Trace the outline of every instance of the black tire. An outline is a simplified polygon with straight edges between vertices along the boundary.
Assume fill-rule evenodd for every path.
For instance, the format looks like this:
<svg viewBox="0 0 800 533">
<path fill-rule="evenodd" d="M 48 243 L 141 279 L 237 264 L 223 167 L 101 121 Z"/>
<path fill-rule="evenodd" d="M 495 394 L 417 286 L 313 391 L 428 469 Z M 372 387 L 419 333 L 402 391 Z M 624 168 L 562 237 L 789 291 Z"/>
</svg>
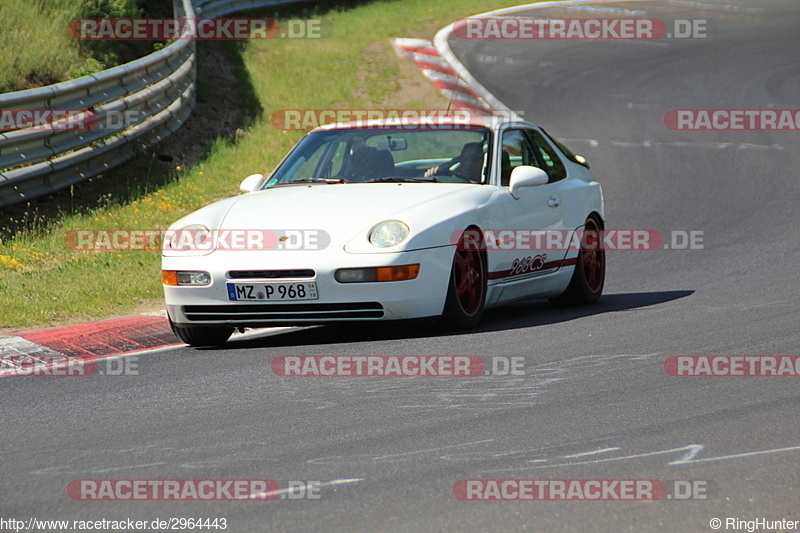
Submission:
<svg viewBox="0 0 800 533">
<path fill-rule="evenodd" d="M 586 221 L 580 248 L 572 278 L 565 292 L 558 296 L 550 299 L 553 304 L 561 306 L 576 305 L 590 305 L 596 303 L 602 295 L 604 285 L 606 265 L 604 249 L 602 245 L 602 224 L 591 215 Z M 587 235 L 591 244 L 587 244 Z"/>
<path fill-rule="evenodd" d="M 456 247 L 442 319 L 445 326 L 455 330 L 473 328 L 479 324 L 484 310 L 487 288 L 487 282 L 486 261 L 480 245 L 467 245 L 465 240 L 467 232 L 473 232 L 478 230 L 468 230 L 461 238 Z"/>
<path fill-rule="evenodd" d="M 224 344 L 234 332 L 234 328 L 226 327 L 192 326 L 179 326 L 174 324 L 170 318 L 170 325 L 172 330 L 179 339 L 193 347 L 199 347 L 218 346 Z"/>
</svg>

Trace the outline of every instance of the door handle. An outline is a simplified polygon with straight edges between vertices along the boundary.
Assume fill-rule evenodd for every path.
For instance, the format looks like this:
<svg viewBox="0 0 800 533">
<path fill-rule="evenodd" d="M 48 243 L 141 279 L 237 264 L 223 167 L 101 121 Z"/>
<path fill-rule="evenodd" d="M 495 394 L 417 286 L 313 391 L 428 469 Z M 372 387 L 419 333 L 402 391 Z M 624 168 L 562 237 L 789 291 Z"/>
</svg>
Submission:
<svg viewBox="0 0 800 533">
<path fill-rule="evenodd" d="M 556 207 L 560 206 L 560 198 L 554 197 L 550 197 L 547 202 L 548 207 Z"/>
</svg>

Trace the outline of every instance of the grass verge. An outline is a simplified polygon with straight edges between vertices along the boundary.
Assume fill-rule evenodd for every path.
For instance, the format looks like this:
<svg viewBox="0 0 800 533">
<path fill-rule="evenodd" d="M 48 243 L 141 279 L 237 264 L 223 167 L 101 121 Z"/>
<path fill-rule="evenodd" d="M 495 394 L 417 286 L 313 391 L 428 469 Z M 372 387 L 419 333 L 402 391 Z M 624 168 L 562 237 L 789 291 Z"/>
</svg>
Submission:
<svg viewBox="0 0 800 533">
<path fill-rule="evenodd" d="M 0 93 L 22 90 L 47 85 L 97 72 L 148 54 L 164 44 L 148 41 L 78 41 L 69 36 L 67 29 L 70 20 L 78 18 L 128 18 L 144 16 L 157 17 L 172 16 L 171 5 L 154 0 L 1 0 L 0 6 Z"/>
<path fill-rule="evenodd" d="M 393 37 L 432 37 L 439 29 L 457 18 L 509 5 L 509 1 L 465 0 L 383 0 L 366 3 L 357 2 L 322 11 L 318 8 L 290 8 L 279 13 L 283 16 L 319 17 L 328 21 L 333 34 L 325 39 L 253 40 L 242 47 L 243 68 L 236 70 L 241 82 L 249 84 L 264 114 L 239 135 L 216 140 L 201 161 L 190 168 L 176 166 L 154 190 L 145 186 L 150 171 L 142 163 L 127 187 L 142 191 L 136 195 L 107 194 L 94 208 L 64 211 L 48 216 L 46 221 L 19 224 L 19 220 L 8 220 L 7 227 L 20 228 L 6 234 L 0 248 L 0 327 L 12 328 L 41 326 L 127 314 L 161 308 L 160 255 L 157 251 L 88 252 L 72 250 L 64 243 L 68 230 L 145 229 L 165 228 L 176 219 L 213 201 L 236 194 L 240 180 L 250 173 L 269 171 L 302 136 L 304 132 L 275 130 L 269 120 L 273 112 L 281 109 L 394 108 L 430 108 L 432 101 L 445 105 L 430 85 L 424 92 L 408 92 L 406 84 L 422 76 L 395 59 L 388 40 Z M 258 12 L 267 17 L 277 13 Z"/>
</svg>

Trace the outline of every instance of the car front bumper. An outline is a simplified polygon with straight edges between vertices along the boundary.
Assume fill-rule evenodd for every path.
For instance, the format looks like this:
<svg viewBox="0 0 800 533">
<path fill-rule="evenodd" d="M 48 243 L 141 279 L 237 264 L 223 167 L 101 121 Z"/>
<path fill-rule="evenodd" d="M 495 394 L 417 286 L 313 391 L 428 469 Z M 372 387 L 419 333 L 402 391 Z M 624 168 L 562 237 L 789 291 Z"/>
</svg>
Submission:
<svg viewBox="0 0 800 533">
<path fill-rule="evenodd" d="M 333 247 L 320 251 L 300 251 L 292 252 L 270 251 L 244 253 L 240 251 L 215 252 L 205 256 L 163 256 L 162 270 L 209 272 L 213 281 L 207 286 L 164 286 L 165 299 L 169 316 L 176 325 L 196 325 L 250 327 L 309 325 L 343 321 L 365 321 L 392 320 L 438 316 L 443 310 L 451 272 L 454 249 L 451 245 L 421 250 L 390 253 L 354 254 Z M 230 301 L 227 288 L 227 283 L 316 282 L 318 300 L 286 301 Z M 382 282 L 342 283 L 335 280 L 334 273 L 337 269 L 394 266 L 420 264 L 419 273 L 414 280 Z M 301 278 L 265 278 L 233 279 L 228 275 L 232 271 L 268 270 L 314 270 L 314 276 Z"/>
</svg>

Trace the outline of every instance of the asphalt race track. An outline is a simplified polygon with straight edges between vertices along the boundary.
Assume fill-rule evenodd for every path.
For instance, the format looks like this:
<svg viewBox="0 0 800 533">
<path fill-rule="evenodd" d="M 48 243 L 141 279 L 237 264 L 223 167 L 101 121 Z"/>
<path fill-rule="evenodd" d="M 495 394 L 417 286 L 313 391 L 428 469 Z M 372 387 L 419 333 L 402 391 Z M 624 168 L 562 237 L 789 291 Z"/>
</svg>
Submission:
<svg viewBox="0 0 800 533">
<path fill-rule="evenodd" d="M 451 335 L 417 325 L 309 328 L 242 336 L 220 349 L 169 348 L 139 356 L 139 376 L 2 380 L 2 488 L 0 502 L 3 517 L 85 520 L 112 519 L 227 518 L 228 531 L 633 531 L 708 532 L 712 518 L 727 519 L 800 520 L 800 377 L 670 377 L 663 363 L 671 355 L 800 355 L 800 237 L 800 131 L 675 131 L 665 127 L 664 114 L 675 109 L 797 109 L 800 90 L 800 5 L 796 0 L 656 1 L 601 4 L 579 10 L 536 10 L 536 17 L 607 17 L 611 7 L 658 19 L 707 19 L 707 37 L 651 41 L 521 40 L 451 40 L 453 50 L 480 82 L 508 106 L 541 125 L 587 158 L 605 190 L 608 227 L 702 233 L 702 248 L 610 252 L 605 295 L 596 307 L 560 310 L 541 300 L 487 312 L 480 329 Z M 394 355 L 400 354 L 524 357 L 525 375 L 464 378 L 279 378 L 271 372 L 270 361 L 278 355 Z M 71 500 L 65 489 L 72 479 L 255 479 L 320 481 L 319 499 L 227 502 L 87 502 Z M 460 479 L 642 479 L 697 481 L 708 488 L 706 500 L 459 502 L 452 490 Z"/>
</svg>

